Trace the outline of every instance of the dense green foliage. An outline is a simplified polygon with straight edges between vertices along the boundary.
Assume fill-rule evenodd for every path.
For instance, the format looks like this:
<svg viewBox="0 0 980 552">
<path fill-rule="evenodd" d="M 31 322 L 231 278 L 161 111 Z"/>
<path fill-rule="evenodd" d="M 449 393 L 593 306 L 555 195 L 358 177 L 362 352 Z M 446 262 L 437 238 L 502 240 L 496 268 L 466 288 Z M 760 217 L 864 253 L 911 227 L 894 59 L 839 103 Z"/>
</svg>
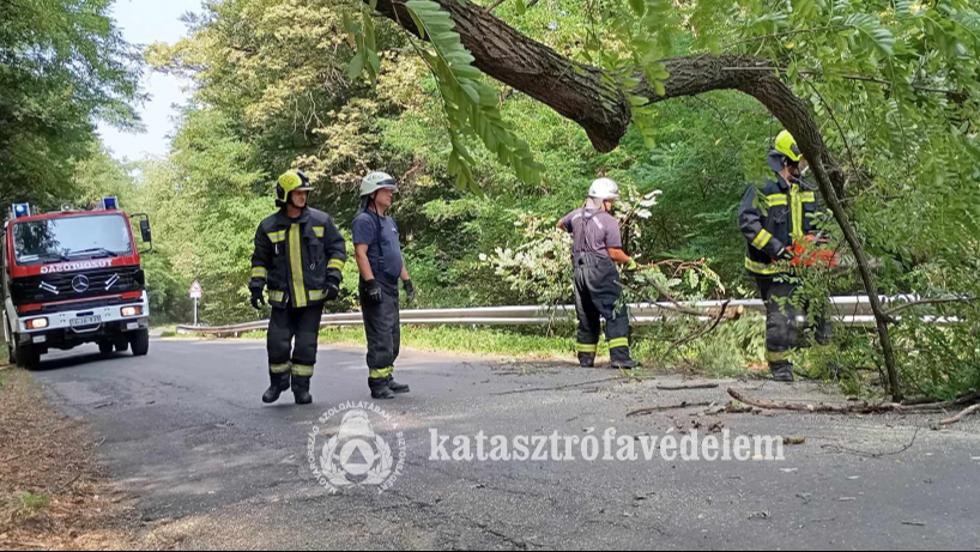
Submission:
<svg viewBox="0 0 980 552">
<path fill-rule="evenodd" d="M 131 104 L 137 99 L 138 54 L 123 41 L 108 15 L 109 0 L 6 0 L 0 4 L 0 169 L 0 197 L 5 210 L 11 201 L 27 201 L 47 207 L 57 207 L 74 198 L 73 176 L 78 162 L 89 157 L 95 146 L 95 122 L 102 120 L 122 126 L 132 125 L 136 118 Z"/>
</svg>

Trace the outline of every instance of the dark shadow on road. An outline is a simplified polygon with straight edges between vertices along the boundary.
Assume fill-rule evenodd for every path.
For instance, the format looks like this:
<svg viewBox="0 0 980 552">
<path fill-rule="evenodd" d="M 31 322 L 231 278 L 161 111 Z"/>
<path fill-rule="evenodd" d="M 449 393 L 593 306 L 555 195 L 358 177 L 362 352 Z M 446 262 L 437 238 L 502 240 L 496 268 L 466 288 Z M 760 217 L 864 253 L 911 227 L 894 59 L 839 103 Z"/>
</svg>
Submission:
<svg viewBox="0 0 980 552">
<path fill-rule="evenodd" d="M 111 361 L 127 359 L 133 359 L 133 354 L 126 352 L 121 352 L 104 355 L 100 353 L 78 353 L 70 355 L 65 354 L 68 352 L 62 352 L 65 356 L 57 356 L 52 358 L 46 359 L 42 356 L 40 366 L 32 371 L 40 373 L 55 371 L 63 369 L 71 368 L 102 361 Z"/>
</svg>

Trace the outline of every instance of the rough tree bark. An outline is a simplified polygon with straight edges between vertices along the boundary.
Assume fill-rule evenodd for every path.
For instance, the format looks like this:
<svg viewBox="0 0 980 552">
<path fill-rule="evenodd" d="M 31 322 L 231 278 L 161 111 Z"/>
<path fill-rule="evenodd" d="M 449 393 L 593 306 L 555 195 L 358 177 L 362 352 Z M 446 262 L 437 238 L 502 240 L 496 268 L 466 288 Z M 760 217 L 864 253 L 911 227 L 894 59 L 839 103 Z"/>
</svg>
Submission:
<svg viewBox="0 0 980 552">
<path fill-rule="evenodd" d="M 454 0 L 435 0 L 452 16 L 463 44 L 475 58 L 475 66 L 488 75 L 532 97 L 577 123 L 587 134 L 596 150 L 606 153 L 618 146 L 632 118 L 628 96 L 603 70 L 577 62 L 522 34 L 472 1 L 463 4 Z M 893 400 L 901 401 L 901 392 L 889 330 L 890 317 L 884 312 L 867 254 L 839 198 L 845 186 L 845 174 L 826 146 L 808 105 L 792 92 L 768 60 L 740 55 L 701 55 L 664 60 L 670 75 L 665 85 L 665 94 L 660 96 L 641 78 L 641 86 L 629 93 L 647 98 L 653 103 L 718 90 L 737 90 L 756 98 L 792 133 L 816 175 L 819 187 L 858 263 L 858 268 L 874 314 Z M 411 33 L 419 34 L 404 6 L 406 0 L 377 0 L 378 11 Z"/>
</svg>

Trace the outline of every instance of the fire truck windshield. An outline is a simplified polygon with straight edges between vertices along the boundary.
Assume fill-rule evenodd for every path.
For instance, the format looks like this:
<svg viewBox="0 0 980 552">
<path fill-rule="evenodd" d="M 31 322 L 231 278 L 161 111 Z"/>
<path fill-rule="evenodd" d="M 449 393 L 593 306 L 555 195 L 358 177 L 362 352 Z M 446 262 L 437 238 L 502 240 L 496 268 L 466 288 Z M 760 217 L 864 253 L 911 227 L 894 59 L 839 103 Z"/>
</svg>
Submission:
<svg viewBox="0 0 980 552">
<path fill-rule="evenodd" d="M 125 219 L 118 215 L 93 215 L 91 216 L 77 216 L 34 221 L 16 222 L 13 226 L 13 238 L 16 263 L 21 265 L 102 257 L 112 257 L 131 254 L 132 250 L 130 231 Z"/>
</svg>

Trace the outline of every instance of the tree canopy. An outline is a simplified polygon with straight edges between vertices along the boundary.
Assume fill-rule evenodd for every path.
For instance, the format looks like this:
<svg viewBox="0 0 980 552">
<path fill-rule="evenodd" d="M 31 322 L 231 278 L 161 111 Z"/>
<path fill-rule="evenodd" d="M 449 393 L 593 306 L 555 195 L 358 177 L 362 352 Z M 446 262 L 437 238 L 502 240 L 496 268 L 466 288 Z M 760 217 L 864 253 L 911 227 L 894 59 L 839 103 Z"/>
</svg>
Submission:
<svg viewBox="0 0 980 552">
<path fill-rule="evenodd" d="M 141 64 L 140 53 L 125 42 L 108 14 L 110 0 L 9 0 L 0 4 L 0 168 L 0 197 L 5 205 L 14 200 L 58 206 L 73 198 L 73 180 L 76 163 L 86 158 L 96 149 L 95 123 L 100 120 L 125 128 L 138 124 L 133 105 L 140 97 L 138 86 Z"/>
</svg>

